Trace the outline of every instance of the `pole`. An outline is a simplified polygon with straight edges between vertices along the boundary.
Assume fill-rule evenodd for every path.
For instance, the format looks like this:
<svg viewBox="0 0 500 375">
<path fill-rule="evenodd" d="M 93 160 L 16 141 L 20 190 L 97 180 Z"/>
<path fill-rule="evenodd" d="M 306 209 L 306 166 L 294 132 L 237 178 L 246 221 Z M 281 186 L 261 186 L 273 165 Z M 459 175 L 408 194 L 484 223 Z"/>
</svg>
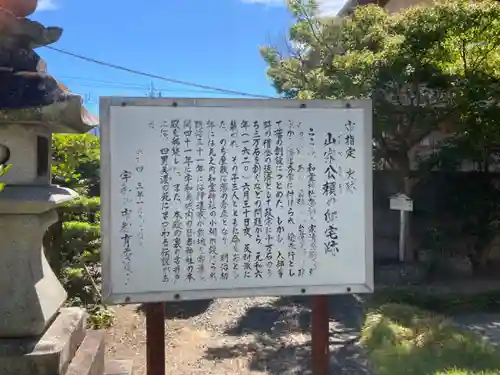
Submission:
<svg viewBox="0 0 500 375">
<path fill-rule="evenodd" d="M 164 303 L 151 303 L 145 304 L 146 318 L 146 329 L 147 375 L 165 375 L 165 333 L 164 310 Z"/>
<path fill-rule="evenodd" d="M 407 212 L 403 210 L 400 210 L 400 218 L 399 249 L 399 258 L 400 262 L 404 262 L 405 258 L 406 246 L 406 224 Z"/>
<path fill-rule="evenodd" d="M 328 297 L 327 295 L 317 295 L 312 297 L 312 347 L 313 375 L 328 375 L 329 369 L 329 320 Z"/>
</svg>

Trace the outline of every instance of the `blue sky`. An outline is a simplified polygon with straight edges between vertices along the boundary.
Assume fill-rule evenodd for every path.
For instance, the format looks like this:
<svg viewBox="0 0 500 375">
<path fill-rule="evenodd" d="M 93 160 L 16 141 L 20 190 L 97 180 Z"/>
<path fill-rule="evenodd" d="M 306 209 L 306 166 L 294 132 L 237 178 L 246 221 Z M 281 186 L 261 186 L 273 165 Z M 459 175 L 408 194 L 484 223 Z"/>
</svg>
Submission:
<svg viewBox="0 0 500 375">
<path fill-rule="evenodd" d="M 145 0 L 141 2 L 116 0 L 39 0 L 39 8 L 32 18 L 47 26 L 58 26 L 64 29 L 63 37 L 53 46 L 96 59 L 166 77 L 261 95 L 276 96 L 265 74 L 266 66 L 259 54 L 259 46 L 271 42 L 280 44 L 284 39 L 292 19 L 281 0 Z M 98 96 L 144 96 L 152 83 L 164 96 L 211 97 L 236 97 L 154 80 L 76 59 L 41 47 L 37 52 L 46 60 L 49 72 L 68 86 L 70 90 L 85 97 L 87 109 L 97 113 Z M 321 8 L 324 12 L 335 13 L 344 3 L 339 0 L 321 0 Z"/>
</svg>

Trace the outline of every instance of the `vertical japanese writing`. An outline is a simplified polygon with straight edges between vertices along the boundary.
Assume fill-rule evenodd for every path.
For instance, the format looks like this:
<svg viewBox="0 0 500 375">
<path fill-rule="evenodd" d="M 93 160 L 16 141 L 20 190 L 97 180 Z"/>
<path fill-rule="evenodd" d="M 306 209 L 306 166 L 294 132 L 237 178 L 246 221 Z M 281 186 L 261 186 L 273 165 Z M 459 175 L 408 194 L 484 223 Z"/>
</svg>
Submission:
<svg viewBox="0 0 500 375">
<path fill-rule="evenodd" d="M 345 139 L 345 145 L 347 146 L 346 155 L 346 159 L 352 158 L 353 160 L 355 157 L 355 139 L 353 133 L 355 125 L 351 120 L 348 120 L 346 124 L 345 125 L 346 134 Z"/>
<path fill-rule="evenodd" d="M 282 121 L 276 121 L 276 128 L 274 132 L 274 136 L 276 137 L 276 145 L 274 153 L 275 154 L 276 188 L 276 203 L 275 207 L 279 209 L 284 207 L 284 162 L 283 132 L 281 125 Z M 283 236 L 284 232 L 283 222 L 283 218 L 278 215 L 277 218 L 276 241 L 277 244 L 283 244 L 284 240 Z"/>
<path fill-rule="evenodd" d="M 253 224 L 255 235 L 255 241 L 258 246 L 262 245 L 263 220 L 263 203 L 262 205 L 263 198 L 263 190 L 261 184 L 261 177 L 262 171 L 260 158 L 261 152 L 260 148 L 261 144 L 261 140 L 260 125 L 259 121 L 253 121 L 253 138 L 252 142 L 253 152 L 252 151 L 253 159 L 253 168 L 252 168 L 254 183 L 254 201 Z M 262 278 L 262 266 L 260 260 L 256 265 L 255 273 L 257 277 Z M 272 253 L 268 255 L 266 251 L 267 270 L 272 268 Z M 248 254 L 249 262 L 248 264 L 250 265 L 252 253 L 249 248 Z M 250 275 L 249 271 L 245 276 Z"/>
<path fill-rule="evenodd" d="M 170 220 L 169 216 L 170 198 L 170 189 L 169 158 L 170 148 L 160 148 L 160 176 L 161 196 L 160 200 L 161 204 L 161 233 L 160 235 L 162 244 L 161 245 L 161 255 L 160 257 L 162 269 L 162 282 L 167 283 L 170 281 L 171 265 L 170 240 Z M 170 144 L 169 129 L 170 127 L 168 121 L 163 121 L 160 126 L 160 134 L 162 141 L 166 144 Z M 148 125 L 150 129 L 155 129 L 156 125 L 153 121 L 150 121 Z"/>
<path fill-rule="evenodd" d="M 266 195 L 264 216 L 265 234 L 265 243 L 266 253 L 265 255 L 267 263 L 267 273 L 268 277 L 271 277 L 273 272 L 273 265 L 272 261 L 273 257 L 273 251 L 274 241 L 273 230 L 274 218 L 272 200 L 272 178 L 273 174 L 272 169 L 272 125 L 271 121 L 264 121 L 264 138 L 263 142 L 264 152 L 264 163 L 263 178 Z"/>
<path fill-rule="evenodd" d="M 132 210 L 130 206 L 132 200 L 130 197 L 131 188 L 129 183 L 132 177 L 132 172 L 128 170 L 123 170 L 120 174 L 121 185 L 120 186 L 120 194 L 122 198 L 122 209 L 121 213 L 122 219 L 121 221 L 120 232 L 123 250 L 122 251 L 122 261 L 126 278 L 125 285 L 128 285 L 132 273 L 131 264 L 131 259 L 133 254 L 131 241 L 132 243 L 131 218 Z"/>
<path fill-rule="evenodd" d="M 303 277 L 306 273 L 308 248 L 306 245 L 306 223 L 308 223 L 308 211 L 305 196 L 305 191 L 303 181 L 307 181 L 306 168 L 303 163 L 303 154 L 306 154 L 305 147 L 305 137 L 304 130 L 302 127 L 302 122 L 297 124 L 296 134 L 298 134 L 299 140 L 298 144 L 295 150 L 295 154 L 297 161 L 295 169 L 295 180 L 299 187 L 297 191 L 294 184 L 294 190 L 297 194 L 294 194 L 296 207 L 294 211 L 299 214 L 298 223 L 298 237 L 299 247 L 301 250 L 301 265 L 298 271 L 298 276 Z"/>
<path fill-rule="evenodd" d="M 173 242 L 173 247 L 174 253 L 173 260 L 174 266 L 173 270 L 174 278 L 174 282 L 176 282 L 180 279 L 181 265 L 181 255 L 182 241 L 181 237 L 184 229 L 182 216 L 180 208 L 177 206 L 173 214 L 172 223 L 172 229 L 174 237 Z M 180 119 L 174 119 L 169 123 L 172 130 L 172 153 L 173 171 L 178 177 L 181 173 L 180 168 L 181 151 L 180 124 Z M 173 202 L 181 204 L 181 185 L 177 180 L 173 187 Z"/>
<path fill-rule="evenodd" d="M 198 276 L 201 280 L 205 280 L 205 272 L 206 248 L 207 244 L 205 236 L 205 221 L 206 217 L 205 196 L 205 184 L 203 171 L 205 171 L 204 138 L 204 126 L 203 122 L 198 120 L 194 122 L 195 126 L 196 148 L 196 171 L 197 175 L 196 186 L 196 241 L 199 251 L 196 260 L 196 271 Z"/>
<path fill-rule="evenodd" d="M 162 242 L 161 251 L 161 259 L 163 278 L 163 282 L 167 284 L 170 280 L 171 266 L 170 241 L 169 243 L 170 235 L 170 219 L 169 215 L 170 199 L 170 187 L 169 164 L 169 148 L 162 148 L 160 151 L 160 166 L 161 170 L 160 174 L 161 194 L 161 211 L 162 215 L 161 228 L 162 226 L 161 237 Z M 164 132 L 165 136 L 161 137 L 168 143 L 168 132 Z"/>
<path fill-rule="evenodd" d="M 251 263 L 252 261 L 252 252 L 250 246 L 250 244 L 245 244 L 244 247 L 243 259 L 244 263 L 243 262 L 244 274 L 244 278 L 249 279 L 247 278 L 252 278 L 252 273 L 251 275 L 252 267 Z"/>
<path fill-rule="evenodd" d="M 222 226 L 221 230 L 222 238 L 224 245 L 228 245 L 229 228 L 228 230 L 229 218 L 229 197 L 228 193 L 229 189 L 228 177 L 229 175 L 227 155 L 227 139 L 220 139 L 220 159 L 219 163 L 220 181 L 220 198 L 221 212 Z"/>
<path fill-rule="evenodd" d="M 211 120 L 207 120 L 208 136 L 208 145 L 209 149 L 208 160 L 209 169 L 208 180 L 208 200 L 209 222 L 209 250 L 210 272 L 210 279 L 217 280 L 217 225 L 216 218 L 217 214 L 216 209 L 216 180 L 215 176 L 216 172 L 216 159 L 215 136 L 215 123 Z"/>
<path fill-rule="evenodd" d="M 288 209 L 287 214 L 287 222 L 289 226 L 293 228 L 295 225 L 295 195 L 294 191 L 295 171 L 295 149 L 292 141 L 295 135 L 295 131 L 293 122 L 289 122 L 287 134 L 288 142 L 287 153 L 287 205 Z M 297 234 L 293 230 L 288 232 L 287 238 L 288 242 L 288 266 L 289 276 L 291 277 L 295 276 L 296 272 L 295 265 L 296 261 L 297 241 Z"/>
<path fill-rule="evenodd" d="M 176 282 L 180 279 L 181 261 L 181 252 L 182 242 L 181 237 L 183 229 L 182 217 L 179 209 L 176 209 L 173 214 L 172 227 L 174 234 L 173 246 L 174 250 L 174 281 Z"/>
<path fill-rule="evenodd" d="M 253 172 L 251 166 L 250 167 L 252 153 L 251 148 L 251 137 L 249 131 L 250 126 L 249 121 L 243 120 L 241 123 L 241 132 L 242 148 L 241 153 L 242 157 L 243 177 L 245 181 L 243 185 L 243 237 L 249 239 L 252 237 L 251 230 L 251 222 L 250 189 L 250 184 L 247 180 L 251 178 Z"/>
<path fill-rule="evenodd" d="M 310 160 L 307 167 L 308 183 L 308 207 L 310 223 L 308 227 L 308 235 L 310 242 L 309 258 L 312 264 L 309 267 L 309 275 L 312 276 L 317 266 L 317 240 L 316 217 L 316 168 Z M 308 134 L 309 140 L 310 156 L 313 161 L 316 156 L 315 148 L 316 146 L 314 129 L 310 127 Z"/>
<path fill-rule="evenodd" d="M 345 125 L 346 134 L 345 137 L 345 145 L 347 146 L 346 151 L 346 156 L 345 156 L 347 160 L 351 159 L 355 159 L 356 154 L 355 143 L 355 138 L 353 133 L 355 125 L 356 124 L 349 119 Z M 346 180 L 345 185 L 345 189 L 347 193 L 353 193 L 356 189 L 356 179 L 355 172 L 352 168 L 348 168 L 345 175 Z"/>
<path fill-rule="evenodd" d="M 173 166 L 173 170 L 175 174 L 179 176 L 181 172 L 179 168 L 180 162 L 180 147 L 181 143 L 180 134 L 180 119 L 173 119 L 170 123 L 172 130 L 172 148 Z M 181 186 L 178 182 L 173 186 L 174 194 L 173 201 L 181 203 Z"/>
<path fill-rule="evenodd" d="M 241 140 L 241 157 L 242 155 L 241 164 L 243 169 L 242 174 L 245 179 L 249 179 L 252 175 L 251 166 L 251 141 L 250 130 L 251 126 L 247 120 L 243 120 L 241 123 L 241 132 L 240 136 Z"/>
<path fill-rule="evenodd" d="M 371 222 L 371 197 L 365 191 L 365 182 L 372 182 L 371 170 L 364 170 L 371 151 L 364 149 L 371 131 L 363 121 L 362 109 L 340 110 L 313 108 L 317 103 L 308 103 L 309 109 L 287 108 L 259 107 L 240 102 L 227 106 L 210 101 L 195 102 L 181 101 L 178 106 L 165 108 L 126 109 L 118 117 L 113 109 L 116 125 L 109 131 L 113 138 L 110 150 L 116 153 L 110 161 L 113 178 L 110 185 L 117 194 L 111 194 L 112 216 L 109 223 L 113 252 L 112 276 L 124 286 L 118 292 L 133 298 L 141 293 L 161 293 L 167 296 L 177 293 L 187 299 L 204 290 L 213 290 L 219 295 L 230 296 L 233 292 L 223 292 L 233 289 L 245 294 L 260 294 L 272 289 L 306 288 L 328 282 L 332 285 L 349 287 L 366 283 L 366 262 L 356 268 L 355 263 L 371 249 L 368 236 L 346 236 L 357 231 L 363 232 Z"/>
<path fill-rule="evenodd" d="M 144 153 L 142 149 L 136 150 L 136 168 L 135 166 L 137 180 L 135 190 L 135 201 L 138 220 L 137 236 L 139 248 L 142 250 L 144 245 L 144 183 L 142 177 L 143 172 L 144 168 L 142 157 Z"/>
<path fill-rule="evenodd" d="M 194 208 L 193 189 L 193 172 L 192 167 L 194 162 L 193 158 L 192 145 L 192 120 L 184 120 L 183 124 L 184 142 L 184 184 L 185 199 L 184 208 L 186 234 L 185 263 L 186 261 L 186 280 L 190 282 L 194 281 L 194 266 L 193 233 Z"/>
<path fill-rule="evenodd" d="M 336 160 L 337 154 L 337 140 L 330 131 L 326 135 L 324 143 L 325 148 L 324 157 L 326 168 L 324 172 L 325 176 L 325 181 L 322 190 L 327 199 L 324 215 L 324 219 L 327 225 L 325 232 L 325 241 L 324 246 L 325 254 L 335 255 L 339 251 L 338 246 L 338 230 L 336 205 L 337 201 L 338 171 L 339 167 Z"/>
<path fill-rule="evenodd" d="M 241 240 L 240 236 L 239 219 L 239 186 L 238 182 L 240 178 L 239 173 L 238 157 L 236 156 L 239 152 L 238 136 L 239 134 L 238 124 L 236 120 L 230 122 L 230 130 L 231 142 L 230 144 L 232 153 L 231 180 L 232 222 L 232 237 L 231 242 L 233 247 L 232 262 L 232 266 L 233 276 L 235 279 L 239 278 L 239 263 L 240 259 L 239 248 L 239 244 Z"/>
</svg>

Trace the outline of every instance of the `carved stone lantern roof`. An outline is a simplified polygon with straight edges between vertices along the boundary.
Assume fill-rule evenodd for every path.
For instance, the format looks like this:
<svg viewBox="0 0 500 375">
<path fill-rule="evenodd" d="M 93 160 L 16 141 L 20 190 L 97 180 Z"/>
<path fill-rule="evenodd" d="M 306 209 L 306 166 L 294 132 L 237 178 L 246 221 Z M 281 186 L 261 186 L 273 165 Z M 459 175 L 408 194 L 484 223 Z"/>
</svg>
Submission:
<svg viewBox="0 0 500 375">
<path fill-rule="evenodd" d="M 0 7 L 10 13 L 17 17 L 26 17 L 33 13 L 36 9 L 38 4 L 38 0 L 0 0 Z"/>
<path fill-rule="evenodd" d="M 97 118 L 91 115 L 84 107 L 80 96 L 71 93 L 53 77 L 46 73 L 45 63 L 33 49 L 54 43 L 62 36 L 62 29 L 58 27 L 46 27 L 37 22 L 24 18 L 17 18 L 10 13 L 0 8 L 0 125 L 15 122 L 19 124 L 38 124 L 49 127 L 51 132 L 69 132 L 84 133 L 90 130 L 98 124 Z"/>
<path fill-rule="evenodd" d="M 8 109 L 0 109 L 0 126 L 13 123 L 30 125 L 30 124 L 49 127 L 52 133 L 86 133 L 94 127 L 98 125 L 98 118 L 92 115 L 83 107 L 81 96 L 67 93 L 63 99 L 48 105 L 28 108 Z"/>
<path fill-rule="evenodd" d="M 50 177 L 50 137 L 52 133 L 86 133 L 98 124 L 98 119 L 83 108 L 81 96 L 70 93 L 67 88 L 46 72 L 45 63 L 33 49 L 53 43 L 61 37 L 62 29 L 55 27 L 45 27 L 39 23 L 23 18 L 18 18 L 6 12 L 9 22 L 2 23 L 0 18 L 0 143 L 6 151 L 7 158 L 0 163 L 8 162 L 13 167 L 0 179 L 7 184 L 0 197 L 0 214 L 40 214 L 76 197 L 76 192 L 51 184 Z"/>
</svg>

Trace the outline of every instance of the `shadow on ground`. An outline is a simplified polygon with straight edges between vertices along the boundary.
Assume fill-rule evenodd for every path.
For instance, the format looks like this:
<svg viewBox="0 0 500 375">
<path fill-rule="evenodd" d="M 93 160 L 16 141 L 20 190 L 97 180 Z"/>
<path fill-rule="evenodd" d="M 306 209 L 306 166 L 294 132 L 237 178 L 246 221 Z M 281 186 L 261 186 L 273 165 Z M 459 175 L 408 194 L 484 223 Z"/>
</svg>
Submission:
<svg viewBox="0 0 500 375">
<path fill-rule="evenodd" d="M 311 374 L 311 354 L 310 329 L 311 318 L 310 297 L 283 297 L 269 304 L 250 308 L 238 322 L 226 330 L 225 334 L 229 336 L 241 336 L 245 338 L 243 343 L 208 348 L 206 352 L 206 359 L 213 361 L 250 356 L 250 370 L 266 372 L 271 375 Z M 330 296 L 329 300 L 330 314 L 330 326 L 331 374 L 363 375 L 370 374 L 362 349 L 356 344 L 363 321 L 363 301 L 355 296 Z"/>
<path fill-rule="evenodd" d="M 171 302 L 167 302 L 164 304 L 165 314 L 165 320 L 178 319 L 189 319 L 202 314 L 208 309 L 213 301 L 212 299 L 207 299 L 205 300 L 195 300 L 189 301 Z M 144 304 L 141 304 L 137 309 L 138 312 L 144 313 Z"/>
</svg>

